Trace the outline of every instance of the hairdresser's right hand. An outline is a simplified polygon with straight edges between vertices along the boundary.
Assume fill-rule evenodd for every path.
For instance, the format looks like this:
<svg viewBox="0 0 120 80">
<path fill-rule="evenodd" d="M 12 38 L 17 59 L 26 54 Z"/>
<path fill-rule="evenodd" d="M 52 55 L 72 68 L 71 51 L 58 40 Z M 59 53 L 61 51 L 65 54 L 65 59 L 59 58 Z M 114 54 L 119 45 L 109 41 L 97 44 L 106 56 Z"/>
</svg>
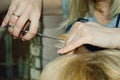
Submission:
<svg viewBox="0 0 120 80">
<path fill-rule="evenodd" d="M 9 29 L 8 30 L 11 35 L 15 38 L 19 38 L 20 36 L 20 34 L 21 30 L 26 28 L 25 25 L 29 20 L 30 24 L 29 30 L 25 35 L 21 37 L 23 41 L 24 40 L 29 40 L 34 37 L 37 32 L 39 21 L 41 14 L 41 8 L 42 0 L 11 0 L 11 4 L 7 13 L 2 23 L 2 25 L 3 27 L 9 23 L 11 26 L 13 26 L 13 27 L 9 27 Z"/>
</svg>

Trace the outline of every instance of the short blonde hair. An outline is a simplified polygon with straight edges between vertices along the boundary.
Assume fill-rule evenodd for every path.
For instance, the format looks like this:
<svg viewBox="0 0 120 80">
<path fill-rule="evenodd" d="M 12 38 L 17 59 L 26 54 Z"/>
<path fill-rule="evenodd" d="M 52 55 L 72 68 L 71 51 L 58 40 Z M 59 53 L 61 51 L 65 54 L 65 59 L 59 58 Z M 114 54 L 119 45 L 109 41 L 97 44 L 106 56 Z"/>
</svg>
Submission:
<svg viewBox="0 0 120 80">
<path fill-rule="evenodd" d="M 100 51 L 92 53 L 91 52 L 88 54 L 81 53 L 69 55 L 65 55 L 58 58 L 53 61 L 47 65 L 43 71 L 40 76 L 40 80 L 120 80 L 120 51 L 118 50 L 103 50 L 105 51 Z"/>
</svg>

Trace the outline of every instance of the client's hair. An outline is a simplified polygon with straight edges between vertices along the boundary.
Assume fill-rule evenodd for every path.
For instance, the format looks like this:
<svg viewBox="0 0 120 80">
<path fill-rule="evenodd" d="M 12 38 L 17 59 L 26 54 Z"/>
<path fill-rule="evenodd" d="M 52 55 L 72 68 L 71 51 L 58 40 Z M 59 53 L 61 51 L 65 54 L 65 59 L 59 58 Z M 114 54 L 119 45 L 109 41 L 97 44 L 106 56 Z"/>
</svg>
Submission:
<svg viewBox="0 0 120 80">
<path fill-rule="evenodd" d="M 116 50 L 103 50 L 105 51 L 100 51 L 92 53 L 86 54 L 82 53 L 84 54 L 79 53 L 77 54 L 65 55 L 58 58 L 53 61 L 47 65 L 43 71 L 40 76 L 40 80 L 120 80 L 120 51 Z"/>
<path fill-rule="evenodd" d="M 120 80 L 120 51 L 118 50 L 105 50 L 101 51 L 91 52 L 84 48 L 84 46 L 79 48 L 73 53 L 77 53 L 76 54 L 66 55 L 61 56 L 48 64 L 44 69 L 41 74 L 40 76 L 40 80 Z"/>
</svg>

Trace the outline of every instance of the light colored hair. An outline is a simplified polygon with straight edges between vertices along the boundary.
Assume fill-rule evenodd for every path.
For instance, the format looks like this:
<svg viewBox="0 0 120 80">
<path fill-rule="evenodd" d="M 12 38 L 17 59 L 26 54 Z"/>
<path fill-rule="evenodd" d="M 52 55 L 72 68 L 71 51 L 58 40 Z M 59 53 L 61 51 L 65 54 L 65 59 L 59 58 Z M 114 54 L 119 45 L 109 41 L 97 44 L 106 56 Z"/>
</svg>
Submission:
<svg viewBox="0 0 120 80">
<path fill-rule="evenodd" d="M 65 55 L 58 58 L 53 61 L 47 65 L 43 71 L 40 76 L 40 80 L 120 80 L 120 51 L 116 50 L 103 50 L 105 51 L 100 51 L 92 53 L 87 54 L 81 53 L 69 55 Z"/>
<path fill-rule="evenodd" d="M 112 17 L 113 17 L 118 14 L 120 13 L 120 0 L 113 0 L 113 5 L 112 5 L 110 10 L 111 16 Z"/>
<path fill-rule="evenodd" d="M 84 18 L 87 13 L 89 16 L 93 16 L 94 5 L 96 2 L 95 1 L 97 0 L 68 0 L 68 15 L 66 19 L 66 20 L 60 25 L 64 27 L 70 25 L 70 24 L 75 22 L 78 18 Z M 112 18 L 118 14 L 120 13 L 120 0 L 112 0 L 111 7 L 110 8 L 110 12 L 108 17 L 111 18 Z"/>
</svg>

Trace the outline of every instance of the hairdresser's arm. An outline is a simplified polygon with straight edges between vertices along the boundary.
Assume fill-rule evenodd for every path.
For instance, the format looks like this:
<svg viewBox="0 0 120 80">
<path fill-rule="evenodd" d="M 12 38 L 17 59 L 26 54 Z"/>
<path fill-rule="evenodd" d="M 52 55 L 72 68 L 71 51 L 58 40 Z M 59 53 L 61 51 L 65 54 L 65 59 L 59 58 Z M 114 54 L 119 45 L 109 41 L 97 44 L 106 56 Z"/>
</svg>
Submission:
<svg viewBox="0 0 120 80">
<path fill-rule="evenodd" d="M 11 35 L 12 35 L 16 38 L 20 38 L 19 37 L 23 39 L 24 40 L 29 40 L 34 37 L 37 32 L 39 20 L 41 16 L 42 6 L 42 1 L 43 1 L 43 11 L 44 15 L 47 14 L 45 15 L 51 14 L 55 15 L 56 14 L 62 14 L 61 1 L 62 0 L 15 0 L 11 0 L 11 3 L 7 14 L 3 21 L 2 26 L 4 26 L 8 23 L 13 26 L 14 26 L 14 30 L 13 27 L 8 29 Z M 22 38 L 20 35 L 21 30 L 27 27 L 25 27 L 26 22 L 30 21 L 28 22 L 30 22 L 30 26 L 29 30 L 26 35 L 25 34 Z"/>
<path fill-rule="evenodd" d="M 120 49 L 120 28 L 110 28 L 104 27 L 96 23 L 91 22 L 85 23 L 83 23 L 77 22 L 73 27 L 70 32 L 69 31 L 70 36 L 66 42 L 66 43 L 65 47 L 59 50 L 58 53 L 64 54 L 65 53 L 69 52 L 85 44 L 88 44 L 101 47 L 106 48 L 110 48 L 115 49 L 113 48 Z"/>
</svg>

